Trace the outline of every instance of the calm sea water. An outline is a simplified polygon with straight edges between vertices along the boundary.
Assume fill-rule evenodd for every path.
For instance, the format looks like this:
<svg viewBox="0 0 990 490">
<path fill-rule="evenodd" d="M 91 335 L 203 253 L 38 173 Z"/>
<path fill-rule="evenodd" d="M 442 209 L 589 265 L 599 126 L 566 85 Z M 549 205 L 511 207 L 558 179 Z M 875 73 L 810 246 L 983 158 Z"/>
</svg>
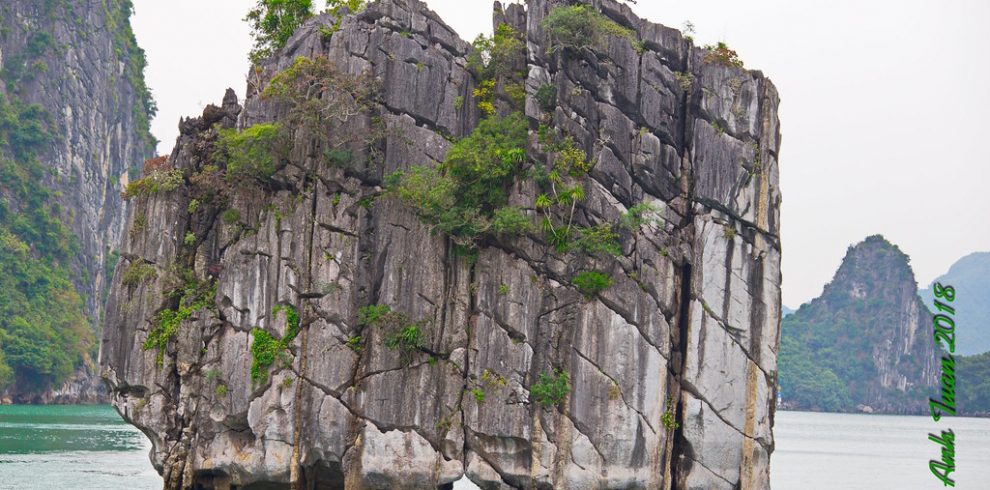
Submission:
<svg viewBox="0 0 990 490">
<path fill-rule="evenodd" d="M 956 460 L 958 471 L 952 474 L 957 489 L 990 490 L 990 419 L 944 417 L 937 424 L 928 417 L 807 413 L 803 412 L 777 412 L 775 420 L 776 449 L 771 460 L 771 480 L 774 490 L 818 490 L 933 489 L 946 488 L 929 472 L 928 461 L 941 458 L 939 446 L 927 440 L 927 434 L 951 428 L 956 435 Z"/>
<path fill-rule="evenodd" d="M 148 454 L 151 444 L 143 434 L 122 420 L 111 406 L 0 406 L 0 489 L 36 490 L 61 489 L 100 490 L 161 490 L 162 481 L 149 462 Z"/>
<path fill-rule="evenodd" d="M 928 471 L 927 461 L 938 455 L 938 448 L 927 440 L 927 433 L 951 427 L 957 436 L 957 489 L 990 489 L 990 419 L 946 418 L 938 425 L 926 417 L 914 417 L 778 412 L 776 419 L 776 449 L 770 466 L 773 490 L 821 490 L 932 489 L 943 488 Z M 110 406 L 0 406 L 0 489 L 159 490 L 162 482 L 148 461 L 149 442 L 139 431 L 123 422 Z M 458 482 L 457 489 L 477 488 L 465 482 Z"/>
</svg>

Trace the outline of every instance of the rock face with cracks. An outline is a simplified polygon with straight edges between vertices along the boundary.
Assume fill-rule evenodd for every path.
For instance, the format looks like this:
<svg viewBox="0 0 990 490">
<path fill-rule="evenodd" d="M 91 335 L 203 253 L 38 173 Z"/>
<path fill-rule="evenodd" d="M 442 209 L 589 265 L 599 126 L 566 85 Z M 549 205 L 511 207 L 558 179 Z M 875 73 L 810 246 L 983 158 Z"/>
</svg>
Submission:
<svg viewBox="0 0 990 490">
<path fill-rule="evenodd" d="M 606 0 L 593 6 L 635 36 L 606 35 L 594 46 L 552 50 L 542 21 L 556 4 L 543 0 L 495 8 L 495 22 L 512 26 L 525 37 L 525 111 L 530 129 L 529 158 L 545 162 L 535 135 L 541 121 L 569 133 L 593 163 L 574 215 L 579 224 L 615 223 L 636 204 L 648 203 L 652 217 L 621 233 L 617 256 L 585 256 L 556 251 L 537 231 L 486 240 L 471 253 L 434 231 L 400 200 L 382 194 L 385 176 L 414 165 L 439 165 L 455 139 L 470 134 L 482 115 L 472 96 L 479 83 L 466 68 L 470 47 L 419 0 L 380 1 L 340 20 L 321 15 L 301 27 L 281 52 L 252 71 L 243 107 L 229 91 L 221 107 L 208 107 L 201 118 L 186 120 L 168 164 L 184 173 L 187 186 L 136 200 L 130 219 L 141 216 L 145 225 L 127 238 L 108 308 L 101 363 L 117 409 L 153 440 L 152 460 L 171 488 L 442 488 L 465 476 L 484 488 L 768 488 L 780 313 L 780 273 L 777 93 L 763 74 L 713 61 L 677 31 L 639 19 L 625 6 Z M 353 166 L 328 166 L 308 138 L 295 133 L 286 161 L 263 189 L 233 192 L 228 210 L 192 203 L 190 178 L 214 163 L 218 132 L 285 120 L 285 108 L 261 95 L 261 88 L 298 58 L 323 55 L 349 74 L 371 76 L 377 95 L 368 110 L 337 123 L 339 132 L 377 135 L 353 150 Z M 411 349 L 394 349 L 395 338 L 367 318 L 366 306 L 383 305 L 418 328 Z M 507 200 L 535 220 L 536 183 L 517 178 Z M 208 300 L 185 316 L 171 291 L 180 275 Z M 567 373 L 567 395 L 541 404 L 531 390 L 554 373 Z M 161 350 L 143 348 L 167 309 L 182 319 Z M 608 274 L 611 286 L 587 295 L 572 284 L 575 275 L 591 269 Z M 258 376 L 251 376 L 260 338 L 286 344 Z M 122 281 L 133 262 L 158 272 L 144 281 Z M 539 103 L 535 94 L 547 85 L 557 89 L 553 107 Z"/>
</svg>

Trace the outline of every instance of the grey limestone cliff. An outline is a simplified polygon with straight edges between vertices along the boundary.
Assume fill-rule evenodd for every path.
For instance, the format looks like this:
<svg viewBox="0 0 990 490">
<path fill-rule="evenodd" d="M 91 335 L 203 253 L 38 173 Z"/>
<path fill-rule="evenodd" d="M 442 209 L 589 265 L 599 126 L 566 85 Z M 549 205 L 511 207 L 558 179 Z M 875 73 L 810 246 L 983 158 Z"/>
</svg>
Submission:
<svg viewBox="0 0 990 490">
<path fill-rule="evenodd" d="M 465 475 L 483 488 L 768 488 L 780 309 L 777 92 L 760 72 L 705 61 L 706 53 L 674 30 L 639 19 L 627 7 L 608 0 L 593 3 L 612 21 L 634 30 L 638 43 L 610 35 L 599 47 L 550 51 L 542 21 L 555 3 L 542 0 L 495 8 L 496 23 L 507 23 L 525 35 L 526 113 L 530 130 L 529 158 L 546 162 L 535 135 L 540 121 L 568 131 L 594 162 L 575 216 L 581 224 L 616 223 L 632 206 L 647 202 L 657 215 L 621 235 L 621 254 L 605 257 L 560 253 L 537 233 L 488 240 L 466 255 L 399 200 L 381 194 L 385 175 L 411 166 L 441 163 L 453 140 L 472 132 L 482 114 L 471 100 L 477 83 L 465 66 L 470 46 L 417 0 L 384 0 L 340 21 L 323 15 L 301 27 L 283 50 L 251 73 L 247 99 L 241 106 L 232 92 L 198 118 L 186 120 L 167 167 L 181 170 L 186 185 L 134 200 L 127 237 L 107 308 L 101 363 L 116 409 L 152 439 L 151 458 L 169 488 L 441 488 Z M 285 119 L 285 108 L 258 94 L 262 87 L 297 58 L 324 55 L 352 75 L 371 74 L 380 94 L 368 112 L 341 121 L 340 132 L 381 133 L 369 147 L 354 148 L 356 167 L 326 166 L 308 138 L 294 137 L 288 158 L 266 189 L 233 193 L 227 210 L 198 202 L 193 189 L 214 168 L 218 132 Z M 386 305 L 423 326 L 424 341 L 407 354 L 388 348 L 385 329 L 361 324 L 358 310 L 369 305 Z M 537 404 L 531 390 L 544 373 L 569 372 L 570 390 L 558 404 Z M 267 373 L 253 378 L 260 339 L 290 339 Z M 510 188 L 508 201 L 535 218 L 536 183 L 520 178 Z M 571 285 L 575 273 L 592 269 L 609 273 L 612 285 L 590 296 Z M 161 338 L 162 314 L 180 320 L 160 352 L 145 343 Z M 167 294 L 180 282 L 204 300 L 193 304 Z M 557 102 L 548 108 L 534 96 L 544 86 L 556 87 Z M 127 270 L 155 270 L 125 282 Z"/>
</svg>

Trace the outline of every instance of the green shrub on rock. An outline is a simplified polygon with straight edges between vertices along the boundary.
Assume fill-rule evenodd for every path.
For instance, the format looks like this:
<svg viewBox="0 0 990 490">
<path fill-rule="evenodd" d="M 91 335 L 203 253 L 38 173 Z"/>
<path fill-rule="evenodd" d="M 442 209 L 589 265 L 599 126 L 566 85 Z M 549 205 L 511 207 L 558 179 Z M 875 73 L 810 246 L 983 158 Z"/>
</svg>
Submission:
<svg viewBox="0 0 990 490">
<path fill-rule="evenodd" d="M 530 399 L 543 407 L 549 407 L 560 403 L 565 400 L 571 390 L 569 375 L 566 371 L 560 370 L 555 370 L 553 374 L 541 373 L 537 382 L 530 387 Z"/>
<path fill-rule="evenodd" d="M 366 305 L 368 306 L 361 307 L 358 312 L 358 326 L 370 326 L 374 325 L 391 312 L 391 308 L 387 305 Z"/>
<path fill-rule="evenodd" d="M 245 19 L 251 26 L 255 44 L 249 55 L 251 62 L 257 63 L 283 47 L 298 27 L 306 20 L 314 15 L 313 0 L 258 0 L 256 5 L 247 15 Z"/>
<path fill-rule="evenodd" d="M 265 330 L 261 328 L 255 327 L 251 332 L 253 339 L 251 346 L 252 363 L 251 368 L 251 378 L 254 383 L 260 383 L 266 381 L 268 377 L 268 369 L 275 361 L 278 354 L 284 350 L 284 343 L 279 339 L 277 339 Z"/>
<path fill-rule="evenodd" d="M 656 220 L 659 209 L 651 203 L 645 202 L 641 202 L 631 207 L 624 213 L 620 219 L 620 226 L 625 229 L 632 231 L 638 230 L 642 225 L 650 223 Z"/>
<path fill-rule="evenodd" d="M 609 275 L 598 271 L 584 271 L 574 276 L 572 282 L 576 288 L 587 297 L 591 297 L 612 285 L 612 280 Z"/>
<path fill-rule="evenodd" d="M 413 209 L 420 218 L 430 224 L 439 225 L 442 215 L 454 207 L 454 180 L 435 168 L 420 166 L 415 166 L 404 172 L 397 172 L 389 176 L 386 183 L 391 193 L 397 197 L 405 204 Z"/>
<path fill-rule="evenodd" d="M 123 199 L 130 199 L 136 197 L 148 197 L 162 193 L 173 192 L 183 185 L 184 181 L 183 172 L 179 169 L 161 169 L 154 171 L 145 177 L 129 183 L 122 194 Z"/>
<path fill-rule="evenodd" d="M 613 229 L 612 225 L 603 223 L 591 227 L 583 228 L 579 230 L 580 235 L 576 242 L 579 248 L 590 255 L 601 254 L 616 256 L 622 255 L 622 250 L 618 240 L 619 236 Z"/>
<path fill-rule="evenodd" d="M 177 307 L 164 309 L 155 316 L 153 329 L 148 334 L 143 346 L 144 350 L 156 349 L 156 363 L 161 366 L 166 347 L 177 332 L 182 322 L 190 318 L 195 313 L 205 309 L 216 309 L 214 299 L 216 295 L 217 283 L 210 281 L 198 281 L 193 277 L 186 277 L 184 287 L 171 293 L 181 295 Z M 190 276 L 192 274 L 190 270 L 186 275 Z"/>
<path fill-rule="evenodd" d="M 364 9 L 368 3 L 367 0 L 326 0 L 327 7 L 325 11 L 334 15 L 341 15 L 342 9 L 347 8 L 349 13 L 358 13 Z"/>
<path fill-rule="evenodd" d="M 557 102 L 557 90 L 555 86 L 551 85 L 543 85 L 536 92 L 535 97 L 541 110 L 545 112 L 551 112 L 555 109 Z"/>
<path fill-rule="evenodd" d="M 512 110 L 523 111 L 525 104 L 526 93 L 524 81 L 526 77 L 525 65 L 526 53 L 525 35 L 507 24 L 498 24 L 492 38 L 480 34 L 472 44 L 472 48 L 467 55 L 467 67 L 477 81 L 477 85 L 472 94 L 477 106 L 486 117 L 496 115 L 496 97 L 508 102 Z"/>
<path fill-rule="evenodd" d="M 232 225 L 238 222 L 241 218 L 240 212 L 237 209 L 229 208 L 222 213 L 221 218 L 225 224 Z"/>
<path fill-rule="evenodd" d="M 680 425 L 676 420 L 676 416 L 674 412 L 675 407 L 672 401 L 671 397 L 667 397 L 666 403 L 667 409 L 661 416 L 661 420 L 664 427 L 669 430 L 676 430 Z"/>
<path fill-rule="evenodd" d="M 532 230 L 534 226 L 530 218 L 526 216 L 520 208 L 510 206 L 507 206 L 496 209 L 492 224 L 492 229 L 496 234 L 505 235 L 520 235 L 528 232 Z"/>
<path fill-rule="evenodd" d="M 251 372 L 251 378 L 254 383 L 261 383 L 267 380 L 269 367 L 274 364 L 277 359 L 282 356 L 299 332 L 300 326 L 298 312 L 292 305 L 280 304 L 275 307 L 272 312 L 273 319 L 281 312 L 285 312 L 287 326 L 285 335 L 281 339 L 277 339 L 264 329 L 255 327 L 252 331 L 253 340 L 251 346 L 252 361 Z"/>
<path fill-rule="evenodd" d="M 253 180 L 263 182 L 267 182 L 279 168 L 287 152 L 285 142 L 278 123 L 267 123 L 254 125 L 242 131 L 238 131 L 234 129 L 221 129 L 216 145 L 215 159 L 226 163 L 227 175 L 228 180 Z"/>
<path fill-rule="evenodd" d="M 385 339 L 384 344 L 388 349 L 408 352 L 415 351 L 425 346 L 425 337 L 420 327 L 420 323 L 407 325 L 389 335 Z"/>
<path fill-rule="evenodd" d="M 429 323 L 427 319 L 414 322 L 404 313 L 392 310 L 388 305 L 369 305 L 359 309 L 357 321 L 359 327 L 369 327 L 379 329 L 383 334 L 383 343 L 387 349 L 401 351 L 403 359 L 408 361 L 410 355 L 425 347 L 427 339 L 425 329 Z M 354 336 L 355 344 L 359 347 L 362 336 Z M 348 342 L 349 347 L 352 342 Z"/>
<path fill-rule="evenodd" d="M 285 115 L 280 119 L 285 139 L 316 140 L 327 164 L 337 167 L 348 167 L 355 163 L 351 149 L 368 145 L 379 137 L 381 132 L 378 124 L 373 123 L 370 128 L 352 122 L 356 116 L 369 113 L 374 107 L 379 81 L 370 74 L 353 75 L 335 65 L 328 57 L 321 55 L 312 58 L 300 56 L 295 59 L 292 65 L 275 75 L 263 90 L 261 98 L 274 101 L 286 107 Z"/>
<path fill-rule="evenodd" d="M 508 116 L 485 118 L 472 133 L 458 141 L 451 147 L 443 164 L 438 168 L 415 166 L 406 172 L 393 174 L 388 180 L 389 192 L 414 209 L 422 220 L 449 236 L 460 245 L 472 245 L 483 235 L 493 230 L 493 222 L 498 222 L 496 232 L 522 229 L 521 214 L 511 210 L 502 210 L 507 206 L 509 187 L 520 173 L 527 158 L 525 149 L 528 133 L 528 126 L 524 116 L 517 112 Z"/>
<path fill-rule="evenodd" d="M 509 77 L 513 75 L 512 71 L 513 63 L 522 56 L 524 60 L 526 46 L 524 40 L 523 35 L 507 24 L 500 24 L 495 30 L 493 37 L 487 37 L 482 34 L 478 36 L 472 44 L 472 48 L 467 57 L 467 67 L 479 80 L 489 80 L 498 77 Z"/>
<path fill-rule="evenodd" d="M 549 36 L 552 44 L 552 49 L 560 46 L 566 48 L 577 49 L 590 46 L 599 45 L 609 35 L 625 38 L 634 44 L 637 40 L 634 31 L 624 27 L 609 19 L 597 11 L 594 7 L 586 5 L 574 5 L 554 7 L 543 21 L 542 26 Z"/>
<path fill-rule="evenodd" d="M 476 387 L 471 390 L 471 392 L 475 399 L 478 404 L 484 403 L 486 396 L 485 392 L 482 388 Z"/>
<path fill-rule="evenodd" d="M 706 63 L 720 64 L 724 66 L 740 68 L 744 66 L 743 62 L 739 58 L 737 52 L 729 48 L 725 42 L 719 42 L 715 45 L 709 45 L 704 47 L 708 51 L 703 60 Z"/>
<path fill-rule="evenodd" d="M 154 266 L 143 260 L 139 259 L 131 262 L 124 271 L 121 281 L 123 285 L 130 287 L 136 286 L 157 278 L 157 272 Z"/>
</svg>

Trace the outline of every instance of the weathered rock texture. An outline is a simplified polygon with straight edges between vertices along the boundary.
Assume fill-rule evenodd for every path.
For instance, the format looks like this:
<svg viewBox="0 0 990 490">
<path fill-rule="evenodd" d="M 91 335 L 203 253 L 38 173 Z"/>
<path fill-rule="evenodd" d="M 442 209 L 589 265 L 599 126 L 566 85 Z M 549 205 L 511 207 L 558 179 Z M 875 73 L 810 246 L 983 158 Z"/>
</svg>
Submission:
<svg viewBox="0 0 990 490">
<path fill-rule="evenodd" d="M 830 408 L 841 411 L 863 410 L 878 413 L 903 414 L 928 414 L 928 397 L 937 394 L 937 378 L 941 369 L 932 335 L 932 315 L 918 296 L 916 282 L 907 254 L 878 234 L 850 247 L 832 281 L 826 285 L 821 296 L 804 305 L 783 321 L 784 348 L 795 350 L 782 353 L 781 384 L 785 407 L 796 409 L 823 409 L 809 393 L 798 369 L 784 371 L 784 366 L 794 365 L 791 360 L 809 362 L 813 365 L 833 371 L 849 397 L 847 406 Z"/>
<path fill-rule="evenodd" d="M 536 235 L 486 243 L 475 261 L 460 255 L 398 200 L 382 197 L 369 206 L 385 175 L 411 165 L 441 162 L 453 136 L 465 135 L 477 124 L 479 113 L 470 99 L 476 83 L 464 67 L 469 46 L 418 0 L 375 2 L 357 16 L 346 17 L 329 40 L 319 29 L 334 22 L 323 16 L 303 26 L 280 54 L 262 66 L 241 109 L 232 93 L 198 119 L 186 120 L 169 164 L 191 172 L 208 163 L 214 124 L 246 126 L 279 119 L 280 112 L 253 90 L 298 57 L 324 54 L 351 73 L 372 72 L 381 82 L 381 102 L 374 117 L 353 118 L 347 123 L 370 128 L 379 120 L 387 127 L 376 159 L 362 169 L 336 170 L 314 160 L 305 141 L 296 141 L 291 164 L 276 175 L 284 190 L 235 199 L 243 224 L 226 226 L 213 212 L 188 214 L 189 195 L 183 190 L 139 201 L 133 213 L 147 217 L 143 231 L 128 237 L 108 307 L 101 362 L 118 410 L 153 440 L 152 460 L 171 488 L 266 484 L 304 488 L 427 488 L 449 484 L 464 475 L 485 488 L 767 488 L 780 305 L 777 93 L 761 73 L 704 62 L 705 53 L 674 30 L 639 19 L 626 7 L 610 1 L 594 2 L 612 20 L 636 30 L 645 48 L 640 55 L 626 39 L 612 38 L 595 50 L 550 54 L 541 21 L 553 5 L 543 0 L 496 9 L 496 19 L 527 33 L 527 112 L 534 130 L 541 113 L 532 95 L 544 84 L 555 85 L 559 97 L 553 123 L 569 131 L 596 162 L 577 213 L 582 223 L 614 222 L 634 203 L 654 203 L 662 217 L 622 237 L 623 256 L 596 259 L 558 254 Z M 155 351 L 141 349 L 156 313 L 168 304 L 162 293 L 188 230 L 198 238 L 192 265 L 200 278 L 217 275 L 216 313 L 204 308 L 183 323 L 158 367 Z M 359 352 L 346 344 L 357 331 L 358 308 L 379 303 L 428 322 L 426 351 L 406 357 L 382 346 L 382 333 L 365 328 Z M 301 315 L 301 332 L 267 382 L 254 386 L 250 376 L 252 327 L 262 327 L 278 336 L 286 333 L 286 316 L 270 314 L 277 304 L 292 304 Z M 569 371 L 573 390 L 561 405 L 545 409 L 530 401 L 529 387 L 553 368 Z M 574 273 L 593 268 L 610 272 L 615 284 L 589 300 L 569 284 Z M 135 286 L 121 285 L 121 270 L 136 259 L 156 265 L 159 279 Z M 532 182 L 517 182 L 510 203 L 530 209 L 538 191 Z M 665 428 L 661 418 L 670 403 L 679 428 Z M 481 404 L 470 393 L 475 387 L 487 392 Z"/>
<path fill-rule="evenodd" d="M 134 42 L 129 26 L 130 0 L 105 0 L 77 2 L 24 0 L 0 2 L 0 65 L 4 67 L 2 91 L 15 87 L 16 96 L 26 104 L 40 104 L 51 118 L 54 145 L 38 158 L 48 171 L 36 184 L 53 190 L 58 203 L 65 212 L 61 217 L 73 232 L 80 246 L 80 252 L 73 262 L 73 281 L 85 301 L 86 313 L 96 329 L 101 321 L 109 283 L 106 264 L 114 260 L 124 229 L 125 206 L 119 194 L 128 182 L 128 168 L 137 167 L 154 152 L 154 140 L 149 131 L 145 103 L 151 103 L 143 82 L 144 56 Z M 98 374 L 84 369 L 63 386 L 41 393 L 11 387 L 8 394 L 24 403 L 63 403 L 108 401 Z"/>
</svg>

